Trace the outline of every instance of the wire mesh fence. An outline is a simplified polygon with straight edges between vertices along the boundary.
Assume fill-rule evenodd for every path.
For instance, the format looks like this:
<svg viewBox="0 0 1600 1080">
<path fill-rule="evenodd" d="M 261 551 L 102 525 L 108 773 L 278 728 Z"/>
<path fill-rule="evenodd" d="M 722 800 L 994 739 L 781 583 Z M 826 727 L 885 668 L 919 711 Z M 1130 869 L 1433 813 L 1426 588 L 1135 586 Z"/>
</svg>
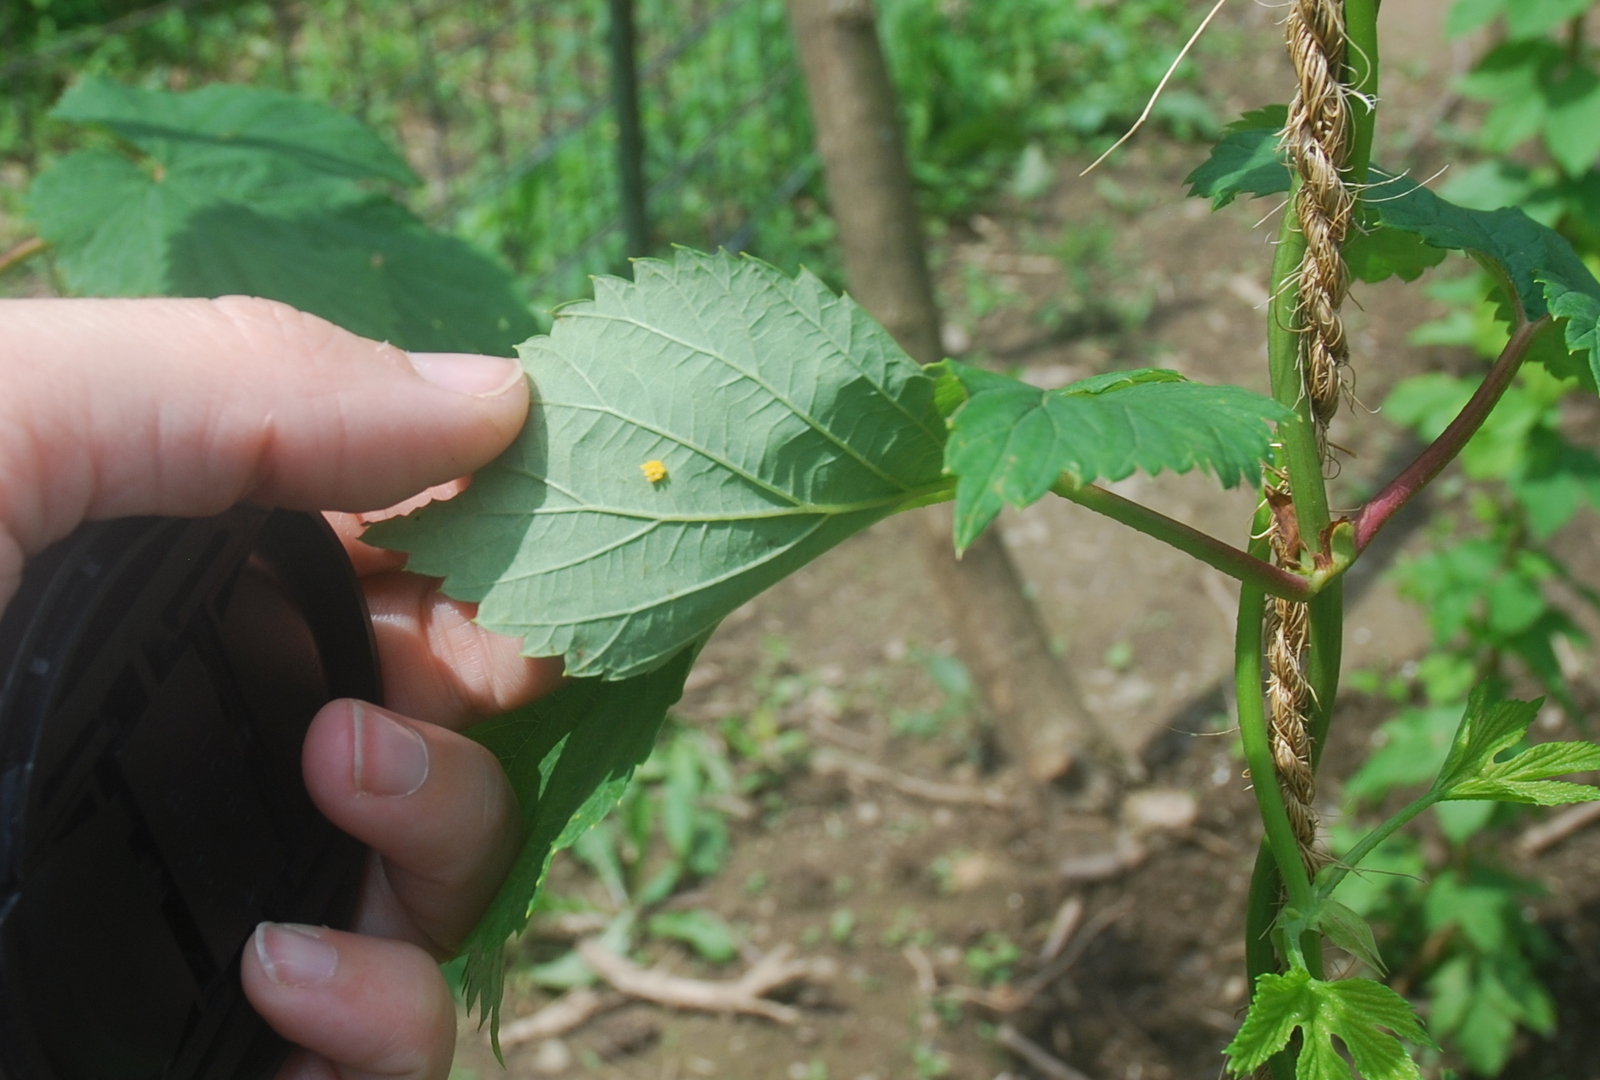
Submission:
<svg viewBox="0 0 1600 1080">
<path fill-rule="evenodd" d="M 53 99 L 78 75 L 95 74 L 176 90 L 220 80 L 298 91 L 354 113 L 398 140 L 424 182 L 409 200 L 424 217 L 502 256 L 520 276 L 532 306 L 538 311 L 587 292 L 585 276 L 626 267 L 630 214 L 649 224 L 649 249 L 674 243 L 748 251 L 790 269 L 802 263 L 829 275 L 832 236 L 783 0 L 160 0 L 0 0 L 0 239 L 7 239 L 29 171 L 70 146 L 61 129 L 41 120 Z M 1028 152 L 1101 143 L 1128 124 L 1171 59 L 1183 27 L 1202 0 L 877 0 L 880 29 L 897 79 L 924 210 L 949 221 L 965 217 L 1012 176 Z M 631 7 L 635 32 L 632 71 L 641 137 L 629 148 L 617 106 L 613 13 Z M 1199 131 L 1213 124 L 1204 101 L 1177 84 L 1159 102 L 1155 119 L 1171 131 Z M 625 205 L 625 186 L 642 196 Z"/>
<path fill-rule="evenodd" d="M 0 86 L 12 93 L 13 120 L 0 136 L 0 154 L 27 161 L 48 150 L 49 131 L 36 122 L 44 104 L 77 73 L 91 71 L 184 87 L 216 77 L 243 78 L 323 98 L 398 136 L 425 185 L 413 198 L 423 215 L 497 252 L 523 277 L 530 299 L 540 308 L 583 293 L 586 275 L 624 267 L 628 243 L 622 194 L 615 65 L 607 42 L 615 0 L 310 0 L 296 4 L 168 0 L 99 25 L 39 35 L 30 49 L 12 49 L 0 61 Z M 826 218 L 801 194 L 816 176 L 808 118 L 781 0 L 629 0 L 634 9 L 637 98 L 643 136 L 639 161 L 652 247 L 676 243 L 752 251 L 785 263 L 802 256 L 808 235 L 827 232 Z"/>
</svg>

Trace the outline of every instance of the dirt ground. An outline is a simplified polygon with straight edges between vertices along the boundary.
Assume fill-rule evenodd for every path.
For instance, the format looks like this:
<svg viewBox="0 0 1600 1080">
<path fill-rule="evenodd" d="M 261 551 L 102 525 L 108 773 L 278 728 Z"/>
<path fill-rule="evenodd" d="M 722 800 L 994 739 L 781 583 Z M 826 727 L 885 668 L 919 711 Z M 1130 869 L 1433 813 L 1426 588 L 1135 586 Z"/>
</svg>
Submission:
<svg viewBox="0 0 1600 1080">
<path fill-rule="evenodd" d="M 711 909 L 740 929 L 754 951 L 786 944 L 830 961 L 834 974 L 787 995 L 803 1018 L 793 1025 L 626 1005 L 553 1042 L 515 1046 L 506 1059 L 511 1076 L 691 1077 L 861 1080 L 1085 1076 L 1101 1080 L 1213 1080 L 1245 1002 L 1243 903 L 1260 829 L 1236 752 L 1226 682 L 1236 590 L 1226 578 L 1085 510 L 1058 500 L 1004 515 L 999 526 L 1092 713 L 1120 757 L 1120 788 L 1099 813 L 1053 791 L 1030 797 L 976 722 L 924 738 L 895 732 L 893 709 L 932 693 L 916 657 L 951 651 L 954 639 L 917 561 L 916 523 L 896 518 L 847 543 L 731 617 L 704 654 L 679 717 L 708 729 L 760 706 L 752 681 L 777 669 L 804 685 L 780 718 L 811 741 L 811 765 L 793 769 L 764 813 L 737 826 L 727 867 L 673 905 Z M 1011 200 L 938 239 L 936 257 L 951 313 L 946 344 L 1047 386 L 1115 367 L 1166 365 L 1201 380 L 1265 388 L 1264 305 L 1272 207 L 1258 202 L 1211 214 L 1205 203 L 1181 198 L 1181 179 L 1205 151 L 1149 136 L 1088 179 L 1075 177 L 1084 162 L 1056 161 L 1049 191 L 1028 201 Z M 1592 1076 L 1600 1014 L 1600 832 L 1575 837 L 1526 870 L 1550 883 L 1541 911 L 1564 951 L 1550 977 L 1566 1005 L 1558 1039 L 1525 1046 L 1507 1076 Z M 1386 4 L 1386 159 L 1431 174 L 1445 156 L 1429 133 L 1454 105 L 1444 91 L 1471 51 L 1443 43 L 1443 0 Z M 1466 366 L 1466 356 L 1407 345 L 1407 332 L 1432 311 L 1416 286 L 1358 287 L 1349 312 L 1361 399 L 1377 403 L 1399 377 Z M 1394 672 L 1426 646 L 1423 613 L 1395 596 L 1378 571 L 1400 550 L 1421 544 L 1416 517 L 1352 577 L 1346 666 Z M 1289 72 L 1275 39 L 1275 10 L 1242 3 L 1209 46 L 1205 84 L 1224 115 L 1288 96 Z M 1201 477 L 1130 478 L 1116 489 L 1225 537 L 1241 540 L 1254 502 L 1251 492 L 1220 493 Z M 1333 501 L 1348 506 L 1405 458 L 1406 439 L 1376 415 L 1345 413 L 1333 438 L 1349 450 Z M 1336 814 L 1338 782 L 1361 758 L 1386 705 L 1350 694 L 1340 706 L 1327 754 L 1322 802 Z M 1046 304 L 1087 284 L 1150 313 L 1132 333 L 1073 334 L 1105 311 L 1048 314 Z M 840 758 L 885 766 L 897 775 L 1001 793 L 1012 805 L 996 809 L 917 797 L 875 777 L 838 772 Z M 963 952 L 999 932 L 1021 949 L 1009 982 L 1036 994 L 984 996 Z M 483 1035 L 464 1022 L 457 1080 L 499 1075 Z M 1038 957 L 1064 908 L 1082 911 L 1076 934 L 1052 964 Z M 1584 519 L 1562 542 L 1583 575 L 1600 572 Z M 729 978 L 678 949 L 655 947 L 652 958 L 683 974 Z M 535 1012 L 550 997 L 525 988 L 507 999 L 507 1020 Z M 854 932 L 829 935 L 844 910 Z M 556 888 L 578 877 L 558 863 Z M 1027 1060 L 1029 1042 L 1053 1060 Z"/>
</svg>

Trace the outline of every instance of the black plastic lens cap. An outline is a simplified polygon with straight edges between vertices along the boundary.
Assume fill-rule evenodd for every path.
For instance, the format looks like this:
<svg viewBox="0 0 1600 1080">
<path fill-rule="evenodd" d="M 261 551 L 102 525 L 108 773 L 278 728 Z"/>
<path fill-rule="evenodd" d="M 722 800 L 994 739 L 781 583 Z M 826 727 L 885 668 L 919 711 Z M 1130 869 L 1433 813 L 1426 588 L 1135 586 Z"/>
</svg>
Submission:
<svg viewBox="0 0 1600 1080">
<path fill-rule="evenodd" d="M 300 771 L 301 743 L 314 712 L 333 697 L 379 698 L 377 662 L 362 592 L 338 539 L 316 515 L 241 507 L 211 519 L 136 518 L 88 524 L 27 564 L 19 591 L 0 616 L 0 1080 L 257 1080 L 272 1075 L 289 1049 L 250 1008 L 239 983 L 240 954 L 260 920 L 348 926 L 363 859 L 362 848 L 323 819 L 306 794 Z"/>
</svg>

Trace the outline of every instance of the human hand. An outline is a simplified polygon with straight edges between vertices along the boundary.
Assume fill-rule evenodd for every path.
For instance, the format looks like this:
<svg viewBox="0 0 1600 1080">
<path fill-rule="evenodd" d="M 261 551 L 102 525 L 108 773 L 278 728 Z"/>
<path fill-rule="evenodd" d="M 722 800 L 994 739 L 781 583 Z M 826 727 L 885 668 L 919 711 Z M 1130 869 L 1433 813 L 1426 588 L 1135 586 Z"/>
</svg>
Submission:
<svg viewBox="0 0 1600 1080">
<path fill-rule="evenodd" d="M 0 300 L 0 589 L 0 609 L 16 590 L 24 561 L 86 520 L 138 514 L 210 515 L 244 500 L 267 505 L 352 512 L 330 515 L 363 579 L 384 670 L 386 709 L 349 701 L 333 701 L 318 714 L 305 741 L 304 766 L 308 791 L 329 819 L 373 848 L 353 932 L 263 925 L 245 947 L 242 965 L 246 994 L 269 1023 L 300 1047 L 277 1080 L 379 1077 L 433 1080 L 447 1076 L 453 1052 L 456 1013 L 436 963 L 451 954 L 490 901 L 516 850 L 518 816 L 509 784 L 490 753 L 451 729 L 515 706 L 551 688 L 559 678 L 559 662 L 522 659 L 515 643 L 472 624 L 472 608 L 441 596 L 432 581 L 401 572 L 402 558 L 360 545 L 361 512 L 383 507 L 487 464 L 517 434 L 527 413 L 527 386 L 515 362 L 481 357 L 405 354 L 268 300 Z"/>
</svg>

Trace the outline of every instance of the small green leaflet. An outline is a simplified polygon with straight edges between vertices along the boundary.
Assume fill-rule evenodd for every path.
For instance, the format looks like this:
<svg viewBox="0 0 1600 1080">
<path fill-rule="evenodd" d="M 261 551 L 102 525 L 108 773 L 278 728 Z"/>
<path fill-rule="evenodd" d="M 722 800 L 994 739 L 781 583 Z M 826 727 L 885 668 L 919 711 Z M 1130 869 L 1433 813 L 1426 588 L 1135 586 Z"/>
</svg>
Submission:
<svg viewBox="0 0 1600 1080">
<path fill-rule="evenodd" d="M 1439 261 L 1428 249 L 1468 251 L 1490 267 L 1526 319 L 1534 321 L 1549 313 L 1564 321 L 1566 349 L 1586 357 L 1590 373 L 1600 382 L 1600 284 L 1563 236 L 1528 217 L 1521 209 L 1473 210 L 1454 205 L 1408 178 L 1374 171 L 1362 210 L 1373 219 L 1366 234 L 1352 239 L 1347 253 L 1352 273 L 1371 283 L 1394 273 L 1409 281 Z M 1224 205 L 1240 194 L 1269 195 L 1289 190 L 1289 171 L 1281 165 L 1271 176 L 1266 167 L 1243 173 L 1229 164 L 1250 153 L 1265 154 L 1275 145 L 1273 130 L 1249 126 L 1227 137 L 1213 150 L 1212 159 L 1191 175 L 1191 195 L 1211 198 L 1215 205 Z M 1577 373 L 1562 368 L 1563 357 L 1552 357 L 1553 373 L 1566 378 Z M 1398 232 L 1416 237 L 1424 247 L 1409 243 L 1388 234 Z"/>
<path fill-rule="evenodd" d="M 527 706 L 469 729 L 468 734 L 494 752 L 507 773 L 523 811 L 526 834 L 515 863 L 490 906 L 460 949 L 467 961 L 461 984 L 466 1007 L 479 1006 L 488 1017 L 498 1053 L 497 1031 L 504 980 L 503 945 L 527 925 L 529 908 L 541 885 L 553 853 L 571 845 L 604 818 L 624 792 L 635 768 L 650 755 L 667 709 L 677 701 L 701 643 L 695 641 L 654 671 L 625 681 L 578 679 Z"/>
<path fill-rule="evenodd" d="M 1386 969 L 1370 926 L 1364 918 L 1345 904 L 1332 899 L 1323 899 L 1310 921 L 1310 926 L 1321 932 L 1333 943 L 1363 962 L 1380 975 L 1385 973 Z"/>
<path fill-rule="evenodd" d="M 1213 210 L 1228 206 L 1239 194 L 1264 195 L 1287 190 L 1287 163 L 1280 154 L 1276 134 L 1287 122 L 1287 106 L 1271 105 L 1248 113 L 1224 128 L 1224 137 L 1216 144 L 1207 160 L 1189 174 L 1185 182 L 1191 184 L 1189 195 L 1212 198 Z"/>
<path fill-rule="evenodd" d="M 1545 743 L 1532 746 L 1502 761 L 1495 760 L 1521 742 L 1544 701 L 1494 700 L 1487 682 L 1474 689 L 1434 788 L 1444 800 L 1482 799 L 1548 805 L 1556 805 L 1600 799 L 1600 789 L 1552 778 L 1600 768 L 1600 746 L 1578 741 Z"/>
<path fill-rule="evenodd" d="M 1140 469 L 1153 475 L 1166 468 L 1181 473 L 1198 467 L 1212 473 L 1226 487 L 1256 482 L 1272 436 L 1271 424 L 1290 418 L 1290 412 L 1266 397 L 1236 387 L 1193 384 L 1175 372 L 1156 369 L 1109 373 L 1048 392 L 1005 376 L 946 360 L 933 368 L 941 372 L 941 404 L 956 402 L 951 386 L 964 390 L 965 398 L 953 412 L 945 457 L 946 470 L 956 476 L 955 543 L 962 552 L 998 514 L 1004 503 L 1020 508 L 1041 499 L 1065 471 L 1078 484 L 1121 479 Z"/>
<path fill-rule="evenodd" d="M 527 655 L 564 655 L 569 675 L 627 678 L 652 669 L 704 634 L 733 609 L 847 537 L 898 510 L 943 497 L 951 485 L 940 473 L 945 428 L 934 402 L 934 382 L 851 300 L 834 295 L 808 272 L 794 280 L 755 260 L 681 250 L 673 262 L 636 261 L 636 282 L 596 278 L 596 300 L 562 308 L 551 336 L 531 339 L 520 350 L 536 392 L 531 417 L 517 442 L 460 496 L 369 531 L 375 543 L 411 552 L 411 570 L 443 578 L 448 595 L 480 603 L 478 622 L 522 640 Z"/>
<path fill-rule="evenodd" d="M 125 141 L 126 153 L 100 148 L 70 153 L 37 176 L 28 192 L 29 213 L 70 289 L 80 294 L 121 296 L 250 294 L 288 302 L 364 335 L 420 350 L 472 350 L 505 354 L 535 326 L 507 270 L 458 239 L 435 233 L 377 186 L 417 181 L 400 156 L 360 122 L 319 104 L 284 94 L 219 84 L 188 93 L 140 90 L 89 77 L 64 94 L 52 116 L 106 129 Z"/>
<path fill-rule="evenodd" d="M 1362 978 L 1327 982 L 1312 978 L 1304 969 L 1282 974 L 1263 974 L 1257 981 L 1255 994 L 1242 1026 L 1226 1050 L 1229 1070 L 1236 1076 L 1247 1076 L 1288 1044 L 1296 1028 L 1304 1034 L 1296 1068 L 1296 1080 L 1351 1080 L 1350 1066 L 1332 1040 L 1339 1039 L 1363 1080 L 1420 1080 L 1421 1072 L 1399 1040 L 1434 1046 L 1406 1000 L 1383 984 Z"/>
</svg>

